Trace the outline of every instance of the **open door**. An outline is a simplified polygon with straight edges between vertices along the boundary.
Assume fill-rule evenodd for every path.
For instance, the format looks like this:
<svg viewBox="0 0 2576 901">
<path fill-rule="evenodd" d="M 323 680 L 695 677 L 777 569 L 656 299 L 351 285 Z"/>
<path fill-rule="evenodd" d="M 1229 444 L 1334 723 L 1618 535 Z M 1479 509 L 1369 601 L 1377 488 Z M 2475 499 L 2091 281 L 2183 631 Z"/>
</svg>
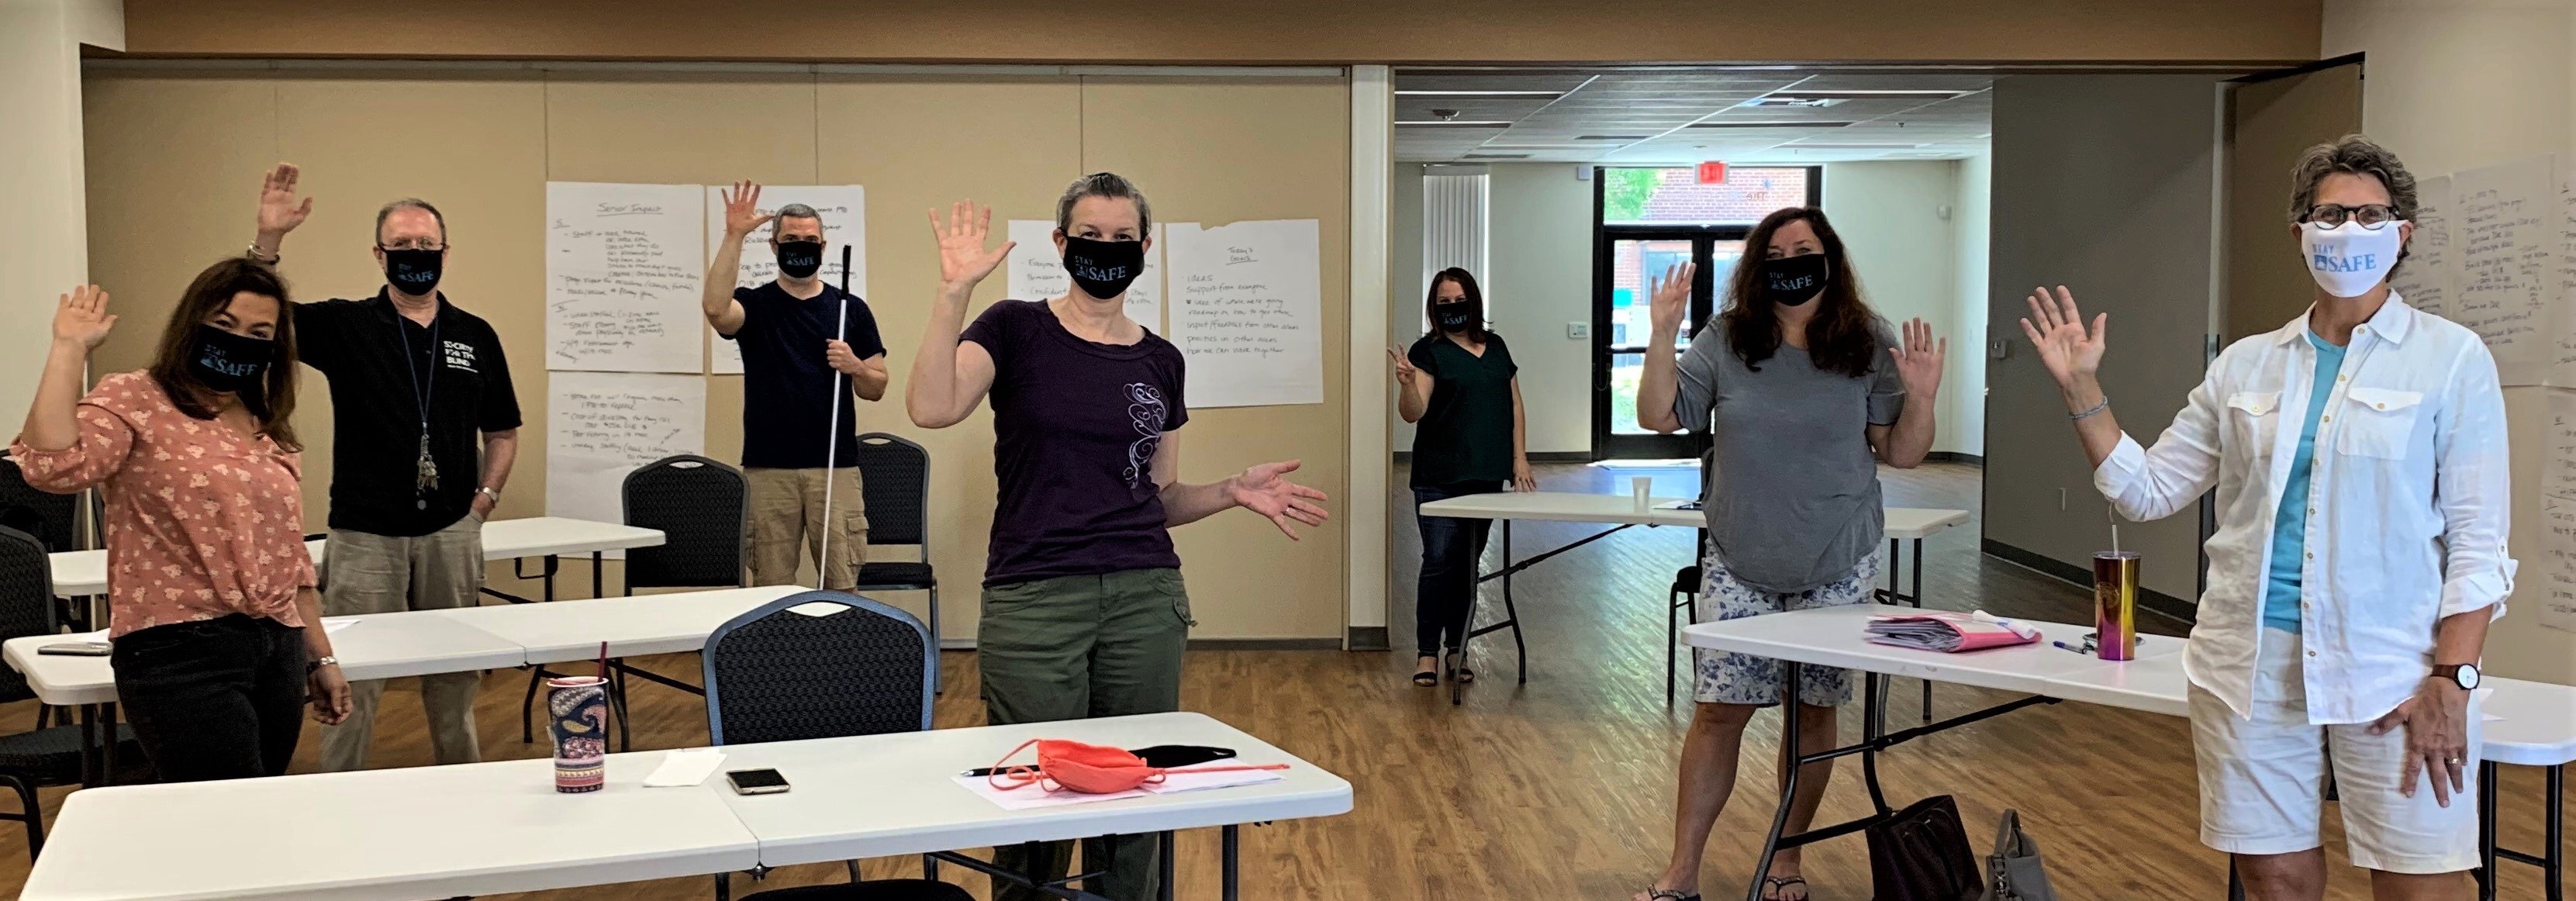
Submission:
<svg viewBox="0 0 2576 901">
<path fill-rule="evenodd" d="M 2254 74 L 2230 80 L 2226 107 L 2228 171 L 2225 210 L 2225 290 L 2219 339 L 2212 351 L 2245 336 L 2273 330 L 2303 313 L 2313 293 L 2313 283 L 2296 254 L 2288 209 L 2291 171 L 2300 153 L 2312 146 L 2362 131 L 2363 55 L 2353 54 L 2290 69 Z"/>
</svg>

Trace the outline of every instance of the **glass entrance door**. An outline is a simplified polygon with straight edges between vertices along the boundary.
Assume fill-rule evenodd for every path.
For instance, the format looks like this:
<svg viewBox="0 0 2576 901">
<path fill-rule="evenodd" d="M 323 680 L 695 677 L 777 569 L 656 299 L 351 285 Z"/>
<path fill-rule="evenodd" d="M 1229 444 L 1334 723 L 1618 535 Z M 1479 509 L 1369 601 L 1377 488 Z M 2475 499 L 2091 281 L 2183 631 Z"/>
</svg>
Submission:
<svg viewBox="0 0 2576 901">
<path fill-rule="evenodd" d="M 1697 457 L 1705 440 L 1689 434 L 1658 435 L 1637 424 L 1636 401 L 1651 332 L 1651 288 L 1673 264 L 1697 263 L 1688 315 L 1675 351 L 1686 351 L 1692 335 L 1714 310 L 1715 290 L 1741 254 L 1745 228 L 1664 228 L 1606 226 L 1596 257 L 1594 336 L 1594 445 L 1596 459 L 1673 459 Z"/>
</svg>

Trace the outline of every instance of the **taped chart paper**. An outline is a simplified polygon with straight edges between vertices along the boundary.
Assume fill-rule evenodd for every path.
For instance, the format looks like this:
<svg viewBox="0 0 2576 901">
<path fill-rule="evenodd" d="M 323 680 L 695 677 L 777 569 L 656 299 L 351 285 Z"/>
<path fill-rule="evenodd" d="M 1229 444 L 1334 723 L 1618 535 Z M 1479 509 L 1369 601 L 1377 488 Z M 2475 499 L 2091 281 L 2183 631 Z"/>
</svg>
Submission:
<svg viewBox="0 0 2576 901">
<path fill-rule="evenodd" d="M 2504 385 L 2542 384 L 2547 378 L 2555 344 L 2548 323 L 2561 238 L 2558 233 L 2564 216 L 2549 158 L 2545 156 L 2455 174 L 2453 186 L 2458 219 L 2454 234 L 2458 269 L 2448 317 L 2476 331 L 2491 348 Z"/>
<path fill-rule="evenodd" d="M 2544 433 L 2547 455 L 2543 461 L 2543 493 L 2576 501 L 2576 391 L 2556 389 L 2547 391 L 2547 427 Z"/>
<path fill-rule="evenodd" d="M 841 247 L 853 247 L 849 289 L 863 300 L 867 297 L 864 187 L 857 185 L 819 186 L 764 185 L 760 191 L 758 210 L 766 216 L 784 205 L 802 203 L 815 209 L 823 221 L 826 246 L 819 278 L 835 286 L 841 285 Z M 736 285 L 744 288 L 764 284 L 777 277 L 775 256 L 769 245 L 775 222 L 762 224 L 743 240 L 738 263 Z M 730 185 L 706 185 L 704 191 L 706 248 L 710 261 L 725 237 L 723 192 L 730 190 Z M 743 372 L 739 345 L 704 328 L 711 350 L 709 371 L 718 374 L 738 374 Z"/>
<path fill-rule="evenodd" d="M 564 372 L 550 373 L 546 499 L 548 515 L 607 522 L 623 522 L 621 490 L 624 477 L 636 467 L 671 455 L 704 453 L 706 379 L 700 374 L 643 374 Z"/>
<path fill-rule="evenodd" d="M 1008 270 L 1007 298 L 1023 300 L 1050 300 L 1070 291 L 1070 282 L 1052 240 L 1055 224 L 1049 220 L 1009 220 L 1007 239 L 1016 243 L 1006 263 Z M 1132 284 L 1124 301 L 1128 317 L 1158 334 L 1166 334 L 1163 298 L 1165 291 L 1163 268 L 1165 225 L 1157 223 L 1153 228 L 1153 245 L 1146 253 L 1144 274 Z"/>
<path fill-rule="evenodd" d="M 2391 287 L 2405 303 L 2417 309 L 2448 318 L 2452 281 L 2456 268 L 2452 259 L 2450 212 L 2452 201 L 2452 177 L 2444 175 L 2420 180 L 2418 186 L 2418 210 L 2413 220 L 2414 228 L 2405 259 L 2391 278 Z"/>
<path fill-rule="evenodd" d="M 2559 240 L 2558 255 L 2552 270 L 2553 293 L 2550 299 L 2552 365 L 2548 380 L 2551 385 L 2576 388 L 2576 156 L 2560 156 L 2558 176 L 2558 201 L 2555 211 Z"/>
<path fill-rule="evenodd" d="M 1319 239 L 1317 220 L 1245 221 L 1211 228 L 1195 223 L 1171 223 L 1167 229 L 1168 284 L 1171 292 L 1170 337 L 1187 358 L 1187 405 L 1196 408 L 1321 403 L 1323 395 Z"/>
<path fill-rule="evenodd" d="M 703 268 L 700 198 L 697 186 L 561 182 L 547 182 L 547 367 L 550 371 L 701 372 L 699 282 Z"/>
<path fill-rule="evenodd" d="M 2542 496 L 2543 522 L 2539 623 L 2547 627 L 2576 632 L 2576 499 Z"/>
</svg>

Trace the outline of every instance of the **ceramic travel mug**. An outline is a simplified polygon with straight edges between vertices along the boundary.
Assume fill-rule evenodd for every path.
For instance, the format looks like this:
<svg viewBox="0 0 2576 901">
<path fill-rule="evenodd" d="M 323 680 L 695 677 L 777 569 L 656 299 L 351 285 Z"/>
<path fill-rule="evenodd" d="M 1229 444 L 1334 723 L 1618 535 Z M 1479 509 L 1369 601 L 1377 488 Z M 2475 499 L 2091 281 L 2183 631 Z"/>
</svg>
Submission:
<svg viewBox="0 0 2576 901">
<path fill-rule="evenodd" d="M 547 681 L 549 692 L 547 701 L 550 729 L 554 742 L 554 775 L 557 791 L 567 793 L 594 792 L 604 787 L 607 705 L 604 679 L 594 676 L 552 678 Z"/>
<path fill-rule="evenodd" d="M 2134 622 L 2141 557 L 2136 552 L 2097 552 L 2093 559 L 2097 621 L 2097 654 L 2102 660 L 2124 661 L 2133 659 L 2137 644 Z"/>
</svg>

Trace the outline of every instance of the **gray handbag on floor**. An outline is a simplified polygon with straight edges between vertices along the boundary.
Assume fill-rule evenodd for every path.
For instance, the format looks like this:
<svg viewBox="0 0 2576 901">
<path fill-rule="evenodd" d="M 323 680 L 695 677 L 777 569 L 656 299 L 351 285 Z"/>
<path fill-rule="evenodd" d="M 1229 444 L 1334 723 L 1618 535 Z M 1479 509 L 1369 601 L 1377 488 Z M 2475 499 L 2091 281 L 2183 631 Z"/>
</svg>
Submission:
<svg viewBox="0 0 2576 901">
<path fill-rule="evenodd" d="M 2008 809 L 2002 815 L 1995 844 L 1986 861 L 1988 891 L 1982 901 L 2058 901 L 2049 883 L 2040 852 L 2034 840 L 2021 829 L 2017 811 Z"/>
</svg>

